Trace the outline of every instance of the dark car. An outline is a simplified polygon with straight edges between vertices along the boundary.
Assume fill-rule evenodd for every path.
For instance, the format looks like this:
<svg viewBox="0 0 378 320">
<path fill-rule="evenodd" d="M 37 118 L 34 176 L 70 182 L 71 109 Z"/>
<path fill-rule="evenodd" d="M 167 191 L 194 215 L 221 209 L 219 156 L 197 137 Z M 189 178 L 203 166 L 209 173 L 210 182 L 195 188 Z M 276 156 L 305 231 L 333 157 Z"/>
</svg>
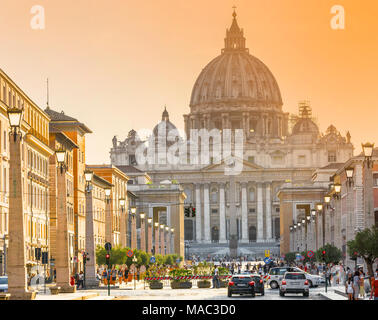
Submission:
<svg viewBox="0 0 378 320">
<path fill-rule="evenodd" d="M 254 296 L 255 298 L 255 282 L 252 275 L 236 275 L 231 278 L 231 279 L 228 284 L 228 297 L 230 297 L 234 294 L 238 294 L 242 295 L 245 294 L 251 294 L 253 298 Z"/>
<path fill-rule="evenodd" d="M 260 294 L 263 296 L 265 293 L 264 286 L 264 282 L 262 278 L 259 274 L 251 274 L 252 280 L 255 283 L 254 288 L 255 293 L 259 293 Z"/>
</svg>

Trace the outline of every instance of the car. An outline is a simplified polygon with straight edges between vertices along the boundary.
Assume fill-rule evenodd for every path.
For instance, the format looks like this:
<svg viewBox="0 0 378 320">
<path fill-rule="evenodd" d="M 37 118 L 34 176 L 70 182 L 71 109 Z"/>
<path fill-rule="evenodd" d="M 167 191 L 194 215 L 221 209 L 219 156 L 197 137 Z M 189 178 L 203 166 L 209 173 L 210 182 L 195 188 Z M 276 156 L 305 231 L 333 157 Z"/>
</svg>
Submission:
<svg viewBox="0 0 378 320">
<path fill-rule="evenodd" d="M 255 281 L 253 281 L 253 277 L 250 275 L 234 275 L 228 283 L 228 297 L 232 297 L 233 294 L 241 294 L 239 295 L 247 294 L 251 294 L 253 298 L 254 296 L 255 298 Z"/>
<path fill-rule="evenodd" d="M 322 277 L 317 275 L 313 275 L 304 271 L 297 267 L 289 267 L 285 266 L 287 267 L 279 267 L 271 268 L 269 272 L 269 274 L 267 278 L 267 284 L 273 289 L 277 289 L 279 286 L 284 274 L 287 272 L 300 272 L 305 273 L 306 279 L 308 280 L 310 288 L 311 287 L 316 287 L 323 283 L 324 283 L 324 279 L 322 279 Z"/>
<path fill-rule="evenodd" d="M 306 297 L 310 296 L 309 295 L 309 281 L 308 281 L 304 272 L 286 272 L 282 280 L 279 288 L 279 292 L 280 296 L 285 296 L 286 293 L 301 293 Z"/>
<path fill-rule="evenodd" d="M 253 273 L 249 275 L 252 277 L 252 282 L 253 280 L 255 284 L 254 289 L 256 294 L 257 293 L 261 294 L 261 296 L 264 296 L 265 292 L 264 286 L 264 282 L 262 278 L 259 274 Z"/>
<path fill-rule="evenodd" d="M 0 276 L 0 292 L 8 292 L 8 276 Z"/>
</svg>

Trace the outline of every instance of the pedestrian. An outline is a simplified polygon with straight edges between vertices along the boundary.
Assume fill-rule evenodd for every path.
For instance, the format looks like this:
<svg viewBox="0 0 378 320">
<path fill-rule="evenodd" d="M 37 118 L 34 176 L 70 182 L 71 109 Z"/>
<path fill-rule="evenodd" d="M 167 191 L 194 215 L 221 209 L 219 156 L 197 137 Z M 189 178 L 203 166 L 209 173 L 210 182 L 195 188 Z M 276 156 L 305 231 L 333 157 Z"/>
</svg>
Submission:
<svg viewBox="0 0 378 320">
<path fill-rule="evenodd" d="M 78 278 L 78 290 L 81 286 L 82 290 L 84 287 L 84 275 L 83 271 L 80 271 Z"/>
<path fill-rule="evenodd" d="M 373 299 L 373 295 L 374 296 L 374 300 L 378 300 L 378 269 L 377 269 L 374 277 L 371 278 L 371 290 L 370 299 Z"/>
<path fill-rule="evenodd" d="M 360 286 L 359 295 L 363 298 L 361 299 L 365 299 L 365 280 L 364 282 L 365 275 L 363 271 L 361 269 L 360 272 Z"/>
<path fill-rule="evenodd" d="M 360 289 L 360 275 L 357 269 L 353 277 L 353 282 L 354 296 L 354 300 L 358 300 L 359 293 Z"/>
<path fill-rule="evenodd" d="M 346 283 L 346 292 L 348 296 L 348 300 L 353 300 L 353 283 L 351 278 L 349 278 Z"/>
</svg>

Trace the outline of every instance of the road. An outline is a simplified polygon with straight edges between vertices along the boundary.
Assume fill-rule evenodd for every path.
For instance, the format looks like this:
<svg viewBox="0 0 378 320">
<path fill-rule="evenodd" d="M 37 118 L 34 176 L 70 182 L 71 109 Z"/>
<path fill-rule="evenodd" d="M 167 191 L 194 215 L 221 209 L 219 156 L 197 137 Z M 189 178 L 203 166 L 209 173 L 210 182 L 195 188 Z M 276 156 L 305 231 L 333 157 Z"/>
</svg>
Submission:
<svg viewBox="0 0 378 320">
<path fill-rule="evenodd" d="M 283 297 L 279 296 L 278 289 L 274 290 L 269 288 L 265 288 L 265 295 L 263 296 L 256 294 L 255 298 L 253 298 L 249 295 L 236 295 L 232 297 L 227 297 L 227 288 L 211 289 L 201 289 L 197 288 L 187 289 L 177 289 L 165 288 L 160 290 L 140 289 L 135 290 L 129 289 L 113 289 L 110 294 L 118 300 L 232 300 L 247 300 L 251 299 L 256 300 L 324 300 L 326 299 L 319 295 L 319 292 L 324 291 L 323 287 L 318 288 L 310 288 L 310 297 L 304 297 L 299 294 L 290 294 Z M 102 296 L 107 296 L 107 290 L 95 290 Z"/>
</svg>

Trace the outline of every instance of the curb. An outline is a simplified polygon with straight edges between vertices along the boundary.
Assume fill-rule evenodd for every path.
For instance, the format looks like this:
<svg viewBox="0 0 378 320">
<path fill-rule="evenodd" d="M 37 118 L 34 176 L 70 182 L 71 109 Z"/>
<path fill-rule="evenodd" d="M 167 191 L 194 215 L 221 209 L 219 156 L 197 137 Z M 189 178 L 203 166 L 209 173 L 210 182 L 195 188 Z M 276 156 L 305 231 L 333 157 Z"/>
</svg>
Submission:
<svg viewBox="0 0 378 320">
<path fill-rule="evenodd" d="M 335 293 L 347 298 L 348 296 L 348 295 L 341 291 L 335 289 L 334 291 Z"/>
<path fill-rule="evenodd" d="M 85 295 L 77 298 L 71 299 L 74 300 L 85 300 L 99 296 L 99 293 L 95 293 L 87 295 Z"/>
<path fill-rule="evenodd" d="M 333 300 L 331 298 L 322 293 L 319 293 L 317 294 L 327 299 L 328 300 Z"/>
</svg>

